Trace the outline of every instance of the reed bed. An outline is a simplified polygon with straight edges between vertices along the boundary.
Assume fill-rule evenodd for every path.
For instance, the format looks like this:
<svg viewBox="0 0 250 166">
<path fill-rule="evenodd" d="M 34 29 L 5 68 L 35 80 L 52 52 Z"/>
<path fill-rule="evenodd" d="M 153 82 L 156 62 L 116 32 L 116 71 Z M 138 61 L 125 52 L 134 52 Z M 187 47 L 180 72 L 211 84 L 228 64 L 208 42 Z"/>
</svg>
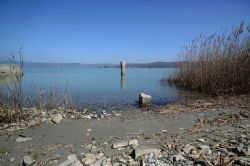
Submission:
<svg viewBox="0 0 250 166">
<path fill-rule="evenodd" d="M 219 34 L 214 34 L 210 36 L 206 36 L 202 34 L 197 38 L 195 38 L 189 46 L 185 46 L 182 51 L 178 55 L 179 59 L 177 72 L 170 77 L 166 77 L 161 80 L 164 82 L 174 84 L 179 87 L 212 95 L 216 95 L 229 94 L 229 95 L 246 94 L 250 94 L 250 25 L 246 26 L 243 21 L 239 26 L 233 27 L 230 32 L 224 31 Z"/>
</svg>

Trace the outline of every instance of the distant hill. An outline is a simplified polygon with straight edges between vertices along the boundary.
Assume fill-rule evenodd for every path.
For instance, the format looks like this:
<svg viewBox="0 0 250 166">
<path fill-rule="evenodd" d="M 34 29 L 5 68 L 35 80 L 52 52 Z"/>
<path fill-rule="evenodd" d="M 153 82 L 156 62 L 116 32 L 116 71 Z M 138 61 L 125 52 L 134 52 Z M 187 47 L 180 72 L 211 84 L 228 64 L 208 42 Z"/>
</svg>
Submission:
<svg viewBox="0 0 250 166">
<path fill-rule="evenodd" d="M 128 62 L 127 67 L 134 68 L 176 68 L 177 66 L 177 62 L 154 62 L 150 63 L 129 63 Z"/>
<path fill-rule="evenodd" d="M 33 62 L 25 62 L 23 63 L 24 67 L 70 67 L 89 68 L 115 68 L 120 67 L 120 64 L 91 64 L 73 63 L 51 63 Z M 178 65 L 177 64 L 176 62 L 154 62 L 150 63 L 128 63 L 126 64 L 127 68 L 174 68 Z M 13 62 L 9 61 L 0 61 L 0 64 L 13 64 Z M 18 63 L 19 62 L 15 63 L 18 64 Z"/>
</svg>

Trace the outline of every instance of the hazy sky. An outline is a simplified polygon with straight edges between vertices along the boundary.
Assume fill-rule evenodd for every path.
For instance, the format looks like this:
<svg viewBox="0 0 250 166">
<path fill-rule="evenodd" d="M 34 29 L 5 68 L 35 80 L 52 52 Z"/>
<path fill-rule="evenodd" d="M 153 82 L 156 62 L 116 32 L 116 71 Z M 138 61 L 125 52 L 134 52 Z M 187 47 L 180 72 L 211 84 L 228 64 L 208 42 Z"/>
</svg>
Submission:
<svg viewBox="0 0 250 166">
<path fill-rule="evenodd" d="M 19 46 L 23 46 L 24 55 L 25 61 L 40 62 L 69 62 L 92 63 L 117 63 L 121 60 L 126 60 L 130 62 L 174 61 L 176 58 L 176 53 L 181 49 L 183 45 L 190 43 L 191 40 L 202 32 L 209 34 L 220 31 L 222 27 L 229 29 L 233 26 L 239 24 L 243 19 L 246 23 L 250 23 L 250 0 L 210 0 L 206 1 L 200 0 L 193 1 L 183 0 L 87 0 L 0 0 L 0 56 L 9 56 L 11 51 L 17 51 Z"/>
</svg>

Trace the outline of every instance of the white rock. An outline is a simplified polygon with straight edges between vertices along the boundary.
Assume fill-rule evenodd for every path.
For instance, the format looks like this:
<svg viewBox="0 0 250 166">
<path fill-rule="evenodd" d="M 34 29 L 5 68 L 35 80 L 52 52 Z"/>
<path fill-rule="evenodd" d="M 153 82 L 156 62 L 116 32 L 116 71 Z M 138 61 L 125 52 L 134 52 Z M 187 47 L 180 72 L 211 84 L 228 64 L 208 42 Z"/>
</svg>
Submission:
<svg viewBox="0 0 250 166">
<path fill-rule="evenodd" d="M 185 145 L 185 147 L 183 149 L 183 151 L 187 154 L 189 154 L 191 150 L 195 149 L 195 146 L 193 146 L 189 144 Z"/>
<path fill-rule="evenodd" d="M 92 119 L 91 115 L 86 115 L 85 118 L 88 119 Z"/>
<path fill-rule="evenodd" d="M 103 158 L 104 154 L 105 153 L 98 153 L 96 156 L 96 158 L 100 160 L 101 159 Z"/>
<path fill-rule="evenodd" d="M 136 148 L 139 144 L 139 143 L 137 139 L 132 139 L 134 140 L 129 140 L 128 145 L 134 147 L 132 148 Z"/>
<path fill-rule="evenodd" d="M 15 157 L 12 157 L 10 160 L 12 163 L 15 159 Z"/>
<path fill-rule="evenodd" d="M 32 138 L 20 137 L 16 139 L 16 143 L 17 141 L 18 143 L 28 141 L 34 139 Z"/>
<path fill-rule="evenodd" d="M 72 155 L 68 155 L 67 158 L 68 160 L 65 161 L 59 164 L 58 166 L 69 166 L 67 165 L 74 166 L 83 166 L 83 165 L 77 158 L 75 154 L 70 154 Z"/>
<path fill-rule="evenodd" d="M 141 93 L 139 96 L 139 105 L 142 106 L 147 106 L 150 102 L 152 99 L 152 97 L 151 96 L 144 93 Z"/>
<path fill-rule="evenodd" d="M 95 159 L 96 158 L 95 154 L 91 153 L 86 153 L 85 156 L 85 158 L 90 159 Z"/>
<path fill-rule="evenodd" d="M 135 149 L 135 159 L 136 159 L 141 156 L 152 153 L 155 154 L 159 153 L 158 152 L 158 149 L 152 148 L 143 147 L 139 147 Z"/>
<path fill-rule="evenodd" d="M 52 123 L 53 122 L 57 124 L 59 124 L 63 118 L 64 117 L 60 114 L 56 114 L 52 119 Z"/>
<path fill-rule="evenodd" d="M 27 166 L 29 166 L 35 163 L 36 161 L 30 156 L 24 156 L 23 158 L 22 165 Z"/>
<path fill-rule="evenodd" d="M 73 164 L 72 166 L 83 166 L 83 164 L 78 160 L 76 160 Z"/>
<path fill-rule="evenodd" d="M 206 139 L 201 138 L 197 139 L 197 141 L 202 142 L 203 142 L 204 144 L 205 140 Z"/>
<path fill-rule="evenodd" d="M 67 158 L 69 160 L 73 161 L 73 162 L 77 160 L 77 158 L 75 154 L 70 154 L 72 155 L 68 155 Z"/>
<path fill-rule="evenodd" d="M 128 140 L 122 140 L 117 142 L 116 142 L 112 144 L 112 148 L 115 149 L 125 147 L 129 145 L 129 144 Z"/>
<path fill-rule="evenodd" d="M 180 154 L 179 153 L 176 157 L 176 159 L 177 161 L 182 160 L 187 160 Z"/>
<path fill-rule="evenodd" d="M 101 166 L 102 162 L 102 160 L 99 160 L 91 164 L 88 165 L 90 166 Z"/>
<path fill-rule="evenodd" d="M 201 148 L 201 153 L 205 154 L 206 155 L 211 155 L 212 153 L 212 152 L 209 147 L 210 146 L 204 145 L 199 145 L 200 150 Z"/>
<path fill-rule="evenodd" d="M 94 163 L 96 160 L 95 158 L 91 159 L 91 158 L 84 160 L 84 164 L 86 165 Z"/>
</svg>

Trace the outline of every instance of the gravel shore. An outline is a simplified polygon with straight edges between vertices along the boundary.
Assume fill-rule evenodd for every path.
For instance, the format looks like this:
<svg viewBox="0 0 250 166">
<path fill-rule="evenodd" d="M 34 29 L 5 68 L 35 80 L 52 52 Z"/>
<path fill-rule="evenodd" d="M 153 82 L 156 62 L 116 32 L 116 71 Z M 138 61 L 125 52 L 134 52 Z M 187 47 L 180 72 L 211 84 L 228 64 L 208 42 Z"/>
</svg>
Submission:
<svg viewBox="0 0 250 166">
<path fill-rule="evenodd" d="M 157 109 L 128 112 L 108 112 L 104 111 L 99 114 L 92 113 L 85 110 L 86 112 L 77 113 L 73 111 L 59 112 L 55 110 L 49 113 L 43 113 L 40 111 L 27 121 L 14 124 L 2 124 L 0 136 L 0 165 L 88 165 L 92 166 L 119 165 L 142 165 L 157 166 L 180 165 L 250 165 L 250 134 L 249 103 L 234 103 L 228 107 L 223 106 L 213 105 L 213 102 L 206 100 L 206 102 L 200 100 L 199 102 L 192 102 L 188 104 L 177 104 L 161 107 Z M 183 110 L 177 112 L 175 109 Z M 59 118 L 56 122 L 54 118 Z"/>
</svg>

